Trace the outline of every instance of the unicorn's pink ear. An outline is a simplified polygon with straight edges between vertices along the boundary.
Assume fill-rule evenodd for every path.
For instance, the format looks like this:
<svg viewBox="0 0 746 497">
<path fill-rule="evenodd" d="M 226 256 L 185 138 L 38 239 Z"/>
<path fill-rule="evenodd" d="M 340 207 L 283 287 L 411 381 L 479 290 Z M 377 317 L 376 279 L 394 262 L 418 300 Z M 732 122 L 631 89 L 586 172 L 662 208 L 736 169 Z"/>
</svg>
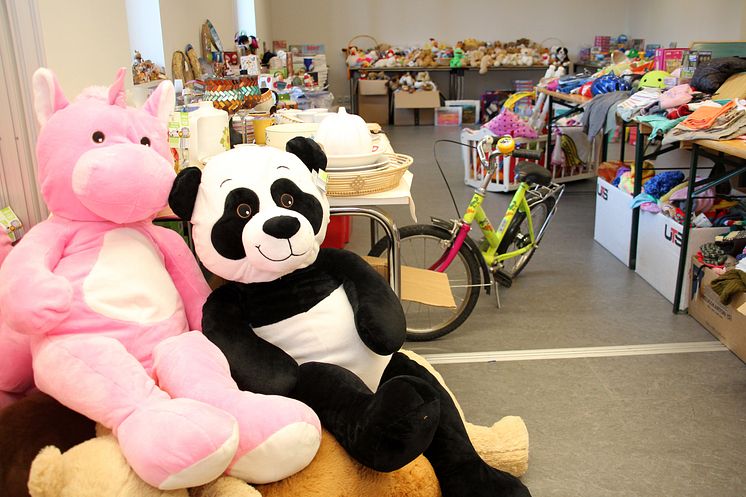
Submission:
<svg viewBox="0 0 746 497">
<path fill-rule="evenodd" d="M 110 105 L 118 105 L 122 107 L 126 107 L 126 98 L 124 90 L 124 78 L 127 71 L 123 66 L 117 72 L 116 78 L 113 84 L 109 87 L 108 94 L 108 101 Z"/>
<path fill-rule="evenodd" d="M 166 125 L 172 112 L 173 112 L 175 104 L 175 92 L 173 84 L 170 80 L 165 80 L 159 84 L 155 91 L 152 93 L 143 106 L 144 110 L 157 118 Z"/>
<path fill-rule="evenodd" d="M 39 68 L 35 72 L 32 78 L 32 82 L 34 97 L 34 102 L 35 112 L 39 123 L 42 127 L 54 113 L 66 107 L 69 103 L 65 97 L 59 84 L 55 76 L 52 71 L 46 68 Z"/>
</svg>

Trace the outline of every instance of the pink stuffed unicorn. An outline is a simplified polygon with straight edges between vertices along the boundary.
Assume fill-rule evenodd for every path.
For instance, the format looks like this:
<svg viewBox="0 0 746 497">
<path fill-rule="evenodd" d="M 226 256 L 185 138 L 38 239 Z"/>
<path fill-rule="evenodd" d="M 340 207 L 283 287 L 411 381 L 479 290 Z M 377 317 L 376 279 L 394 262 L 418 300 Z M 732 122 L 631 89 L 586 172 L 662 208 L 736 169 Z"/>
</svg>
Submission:
<svg viewBox="0 0 746 497">
<path fill-rule="evenodd" d="M 36 386 L 69 407 L 112 429 L 128 462 L 143 480 L 163 490 L 195 486 L 209 482 L 225 472 L 256 484 L 282 479 L 304 468 L 313 459 L 320 442 L 320 424 L 314 412 L 302 403 L 282 397 L 258 395 L 240 391 L 232 379 L 225 356 L 199 332 L 190 330 L 201 329 L 202 306 L 210 292 L 191 253 L 178 234 L 150 223 L 165 204 L 175 177 L 164 128 L 175 101 L 172 83 L 162 82 L 141 109 L 127 108 L 123 88 L 126 70 L 121 68 L 111 88 L 91 88 L 69 104 L 51 71 L 41 68 L 33 77 L 36 113 L 42 127 L 37 144 L 38 174 L 42 193 L 53 216 L 33 228 L 11 252 L 0 271 L 0 313 L 6 325 L 27 340 L 11 350 L 0 367 L 0 389 L 14 382 L 17 388 L 31 387 L 30 361 Z"/>
</svg>

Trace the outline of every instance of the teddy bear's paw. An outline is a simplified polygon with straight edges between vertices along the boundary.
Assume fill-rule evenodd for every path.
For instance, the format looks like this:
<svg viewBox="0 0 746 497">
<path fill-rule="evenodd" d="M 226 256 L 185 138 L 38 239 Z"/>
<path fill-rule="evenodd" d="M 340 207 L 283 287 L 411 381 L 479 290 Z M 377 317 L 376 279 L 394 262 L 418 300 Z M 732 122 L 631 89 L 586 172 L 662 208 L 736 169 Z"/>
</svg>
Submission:
<svg viewBox="0 0 746 497">
<path fill-rule="evenodd" d="M 439 473 L 438 477 L 443 497 L 531 497 L 529 490 L 519 479 L 510 474 L 490 467 L 481 460 L 476 460 L 468 463 L 455 465 L 448 469 L 447 474 Z"/>
<path fill-rule="evenodd" d="M 313 424 L 300 421 L 283 427 L 250 451 L 237 455 L 226 474 L 251 483 L 262 484 L 278 481 L 288 477 L 302 470 L 312 461 L 318 450 L 321 442 L 320 428 Z"/>
<path fill-rule="evenodd" d="M 202 485 L 220 476 L 226 469 L 235 455 L 238 445 L 238 425 L 234 417 L 222 410 L 194 400 L 181 398 L 155 402 L 138 409 L 125 419 L 115 432 L 126 459 L 138 475 L 149 484 L 163 490 L 171 490 Z"/>
<path fill-rule="evenodd" d="M 378 471 L 387 472 L 396 470 L 408 464 L 424 451 L 431 443 L 440 418 L 440 403 L 437 392 L 423 381 L 412 376 L 398 376 L 389 380 L 379 387 L 362 417 L 348 451 L 363 464 Z"/>
</svg>

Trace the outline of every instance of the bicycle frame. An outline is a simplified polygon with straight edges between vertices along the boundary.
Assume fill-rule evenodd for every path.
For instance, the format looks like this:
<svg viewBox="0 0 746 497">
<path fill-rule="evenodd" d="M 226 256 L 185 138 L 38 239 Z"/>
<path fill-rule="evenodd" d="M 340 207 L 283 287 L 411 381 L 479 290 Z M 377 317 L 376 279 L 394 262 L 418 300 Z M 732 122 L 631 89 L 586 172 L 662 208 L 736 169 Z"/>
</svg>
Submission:
<svg viewBox="0 0 746 497">
<path fill-rule="evenodd" d="M 481 252 L 486 262 L 490 266 L 511 258 L 519 256 L 529 251 L 537 243 L 530 213 L 530 207 L 526 199 L 526 193 L 530 187 L 525 183 L 520 183 L 497 230 L 495 230 L 482 207 L 485 196 L 481 188 L 476 190 L 463 217 L 457 225 L 458 229 L 455 239 L 449 250 L 444 253 L 439 260 L 432 265 L 430 269 L 439 272 L 444 272 L 455 258 L 471 229 L 471 225 L 475 220 L 490 246 Z M 531 243 L 517 250 L 501 254 L 496 254 L 501 242 L 512 220 L 520 210 L 527 216 L 530 239 Z"/>
</svg>

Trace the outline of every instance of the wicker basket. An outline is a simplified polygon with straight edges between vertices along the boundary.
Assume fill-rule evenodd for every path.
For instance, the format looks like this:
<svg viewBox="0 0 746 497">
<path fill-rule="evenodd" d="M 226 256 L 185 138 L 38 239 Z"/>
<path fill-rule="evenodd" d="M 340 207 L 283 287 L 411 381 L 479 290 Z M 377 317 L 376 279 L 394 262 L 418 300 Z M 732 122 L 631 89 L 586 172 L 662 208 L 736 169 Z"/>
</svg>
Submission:
<svg viewBox="0 0 746 497">
<path fill-rule="evenodd" d="M 368 171 L 356 172 L 328 172 L 327 195 L 333 197 L 357 196 L 383 192 L 396 188 L 399 184 L 404 174 L 413 162 L 413 157 L 401 154 L 385 154 L 389 162 L 381 167 Z"/>
</svg>

